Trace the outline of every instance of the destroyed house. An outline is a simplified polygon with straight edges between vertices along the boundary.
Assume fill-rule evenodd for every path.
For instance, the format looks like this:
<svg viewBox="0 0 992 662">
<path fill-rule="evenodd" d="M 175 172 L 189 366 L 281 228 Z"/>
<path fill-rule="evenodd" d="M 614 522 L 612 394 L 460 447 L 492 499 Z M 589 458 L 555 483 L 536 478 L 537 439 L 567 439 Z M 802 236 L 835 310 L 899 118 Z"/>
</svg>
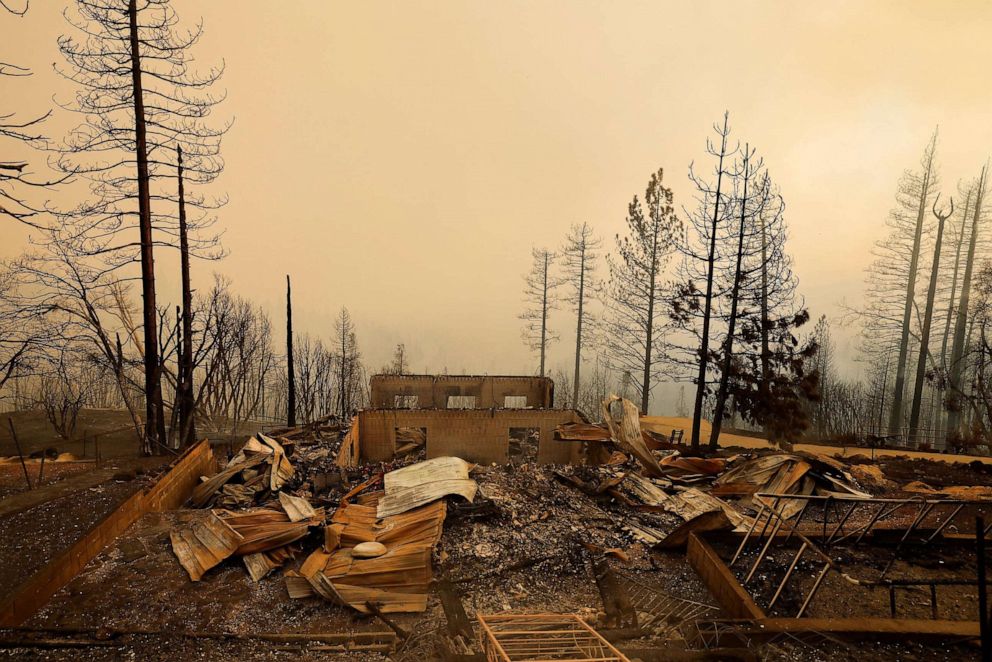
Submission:
<svg viewBox="0 0 992 662">
<path fill-rule="evenodd" d="M 385 461 L 423 450 L 428 458 L 454 456 L 478 463 L 505 463 L 521 452 L 540 464 L 582 462 L 584 451 L 581 441 L 559 438 L 554 431 L 562 425 L 588 422 L 579 411 L 553 408 L 554 382 L 546 377 L 508 376 L 393 375 L 379 373 L 370 379 L 371 405 L 353 418 L 351 430 L 343 441 L 338 463 L 342 466 L 352 466 L 359 463 Z"/>
<path fill-rule="evenodd" d="M 554 393 L 554 383 L 550 378 L 529 376 L 407 375 L 379 374 L 371 377 L 370 383 L 371 397 L 370 407 L 377 409 L 454 409 L 461 410 L 484 409 L 549 409 L 553 407 Z"/>
</svg>

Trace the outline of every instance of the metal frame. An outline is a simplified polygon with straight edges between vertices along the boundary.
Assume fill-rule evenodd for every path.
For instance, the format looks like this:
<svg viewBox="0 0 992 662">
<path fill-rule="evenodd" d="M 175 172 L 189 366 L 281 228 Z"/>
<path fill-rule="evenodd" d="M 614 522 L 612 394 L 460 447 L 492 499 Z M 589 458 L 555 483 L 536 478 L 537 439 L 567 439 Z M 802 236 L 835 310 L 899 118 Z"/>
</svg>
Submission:
<svg viewBox="0 0 992 662">
<path fill-rule="evenodd" d="M 715 606 L 674 597 L 644 583 L 627 573 L 619 573 L 635 610 L 641 615 L 640 622 L 641 627 L 665 625 L 667 631 L 675 630 L 684 622 L 699 619 L 705 616 L 715 614 L 719 609 Z"/>
<path fill-rule="evenodd" d="M 775 606 L 803 557 L 809 553 L 823 565 L 797 613 L 796 619 L 805 614 L 827 574 L 833 569 L 852 585 L 888 588 L 890 595 L 890 612 L 894 618 L 897 612 L 896 588 L 930 587 L 931 619 L 938 619 L 937 586 L 956 585 L 976 585 L 977 581 L 934 578 L 921 580 L 891 579 L 885 577 L 908 542 L 921 546 L 928 545 L 946 529 L 966 506 L 992 510 L 992 501 L 926 499 L 922 496 L 904 499 L 867 498 L 841 495 L 830 496 L 757 493 L 754 500 L 759 507 L 758 512 L 728 565 L 731 569 L 741 558 L 750 541 L 760 545 L 763 537 L 768 536 L 741 583 L 744 587 L 753 579 L 780 531 L 787 530 L 786 543 L 795 537 L 802 543 L 789 565 L 767 607 L 769 611 Z M 887 564 L 876 579 L 864 579 L 852 577 L 807 535 L 800 531 L 800 526 L 812 503 L 822 507 L 822 530 L 819 534 L 824 549 L 853 539 L 853 544 L 858 544 L 870 533 L 881 529 L 879 524 L 899 514 L 913 516 L 911 524 L 904 529 L 888 528 L 902 533 Z M 859 506 L 874 511 L 867 523 L 855 525 L 845 532 L 844 527 Z M 781 504 L 795 500 L 804 501 L 801 510 L 792 518 L 783 514 Z M 837 517 L 836 522 L 828 526 L 832 510 Z M 922 526 L 931 517 L 931 529 Z M 983 529 L 986 535 L 992 528 L 991 524 Z M 760 524 L 761 532 L 754 535 Z"/>
<path fill-rule="evenodd" d="M 575 614 L 480 614 L 476 615 L 480 626 L 479 637 L 479 648 L 485 653 L 487 662 L 578 662 L 582 661 L 605 662 L 630 662 L 630 660 Z"/>
<path fill-rule="evenodd" d="M 695 649 L 710 650 L 726 647 L 756 648 L 767 653 L 775 651 L 784 657 L 788 654 L 787 647 L 794 646 L 804 650 L 812 650 L 822 653 L 828 650 L 850 651 L 850 646 L 838 638 L 813 630 L 802 632 L 780 632 L 769 635 L 754 636 L 754 632 L 761 631 L 760 621 L 741 619 L 700 619 L 684 623 L 680 628 L 684 640 Z"/>
</svg>

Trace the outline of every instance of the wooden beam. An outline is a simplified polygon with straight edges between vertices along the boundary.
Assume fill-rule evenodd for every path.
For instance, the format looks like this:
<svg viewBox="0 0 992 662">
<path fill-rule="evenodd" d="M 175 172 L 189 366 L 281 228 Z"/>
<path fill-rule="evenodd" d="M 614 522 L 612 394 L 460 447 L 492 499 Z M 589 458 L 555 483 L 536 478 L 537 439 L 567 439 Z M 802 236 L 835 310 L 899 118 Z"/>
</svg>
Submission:
<svg viewBox="0 0 992 662">
<path fill-rule="evenodd" d="M 700 577 L 710 592 L 720 605 L 732 618 L 755 619 L 764 619 L 765 615 L 729 569 L 707 542 L 694 533 L 690 533 L 688 539 L 687 556 L 690 564 Z"/>
<path fill-rule="evenodd" d="M 918 619 L 899 619 L 871 617 L 859 617 L 855 618 L 769 618 L 756 620 L 754 635 L 759 632 L 772 634 L 787 633 L 817 632 L 827 634 L 853 636 L 884 637 L 888 636 L 899 637 L 909 636 L 931 638 L 966 638 L 979 636 L 979 623 L 975 621 L 961 621 Z"/>
</svg>

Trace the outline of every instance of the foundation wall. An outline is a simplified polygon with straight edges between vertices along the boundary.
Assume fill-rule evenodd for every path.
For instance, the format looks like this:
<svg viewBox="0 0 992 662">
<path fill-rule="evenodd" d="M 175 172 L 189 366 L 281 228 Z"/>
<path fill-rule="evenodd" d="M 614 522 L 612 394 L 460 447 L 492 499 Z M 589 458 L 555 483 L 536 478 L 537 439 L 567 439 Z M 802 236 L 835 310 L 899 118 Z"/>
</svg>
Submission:
<svg viewBox="0 0 992 662">
<path fill-rule="evenodd" d="M 476 463 L 506 463 L 509 458 L 509 434 L 511 428 L 539 429 L 538 462 L 542 464 L 580 463 L 582 459 L 582 442 L 554 440 L 554 430 L 559 424 L 583 421 L 575 410 L 412 410 L 376 409 L 359 412 L 359 451 L 362 462 L 387 461 L 393 457 L 396 450 L 396 429 L 402 427 L 425 428 L 427 433 L 426 453 L 428 458 L 454 456 Z"/>
<path fill-rule="evenodd" d="M 13 594 L 0 603 L 0 627 L 15 627 L 20 625 L 41 608 L 59 590 L 68 583 L 99 553 L 145 513 L 177 508 L 186 500 L 201 475 L 211 473 L 214 468 L 214 456 L 208 441 L 204 440 L 179 457 L 165 474 L 150 489 L 134 494 L 99 522 L 82 538 L 58 555 L 49 563 L 19 586 Z"/>
<path fill-rule="evenodd" d="M 474 396 L 476 409 L 505 408 L 506 396 L 525 396 L 527 408 L 545 409 L 553 407 L 554 385 L 550 378 L 519 376 L 459 376 L 437 375 L 375 375 L 370 379 L 371 399 L 370 407 L 385 409 L 396 408 L 396 396 L 413 396 L 417 398 L 416 408 L 427 409 L 447 409 L 449 396 Z"/>
</svg>

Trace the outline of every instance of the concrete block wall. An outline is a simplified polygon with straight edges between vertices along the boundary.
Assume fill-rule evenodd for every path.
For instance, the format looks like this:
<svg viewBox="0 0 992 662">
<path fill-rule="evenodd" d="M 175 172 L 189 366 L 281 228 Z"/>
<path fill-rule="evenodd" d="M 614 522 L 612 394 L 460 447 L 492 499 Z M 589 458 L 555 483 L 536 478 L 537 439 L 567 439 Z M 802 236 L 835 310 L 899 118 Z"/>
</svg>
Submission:
<svg viewBox="0 0 992 662">
<path fill-rule="evenodd" d="M 553 407 L 554 385 L 550 378 L 522 376 L 460 376 L 438 375 L 375 375 L 370 379 L 371 407 L 383 409 L 396 408 L 396 396 L 415 396 L 417 400 L 416 409 L 447 409 L 449 396 L 471 396 L 475 398 L 475 409 L 504 408 L 506 396 L 526 396 L 526 408 L 547 409 Z"/>
<path fill-rule="evenodd" d="M 359 411 L 359 439 L 360 457 L 363 462 L 389 461 L 396 451 L 396 429 L 401 427 L 424 428 L 427 433 L 427 457 L 456 456 L 471 462 L 484 463 L 506 463 L 509 458 L 509 433 L 511 428 L 539 429 L 538 461 L 542 464 L 580 462 L 582 458 L 582 446 L 580 442 L 554 440 L 554 429 L 562 423 L 582 421 L 580 415 L 573 410 L 412 410 L 376 409 Z"/>
</svg>

